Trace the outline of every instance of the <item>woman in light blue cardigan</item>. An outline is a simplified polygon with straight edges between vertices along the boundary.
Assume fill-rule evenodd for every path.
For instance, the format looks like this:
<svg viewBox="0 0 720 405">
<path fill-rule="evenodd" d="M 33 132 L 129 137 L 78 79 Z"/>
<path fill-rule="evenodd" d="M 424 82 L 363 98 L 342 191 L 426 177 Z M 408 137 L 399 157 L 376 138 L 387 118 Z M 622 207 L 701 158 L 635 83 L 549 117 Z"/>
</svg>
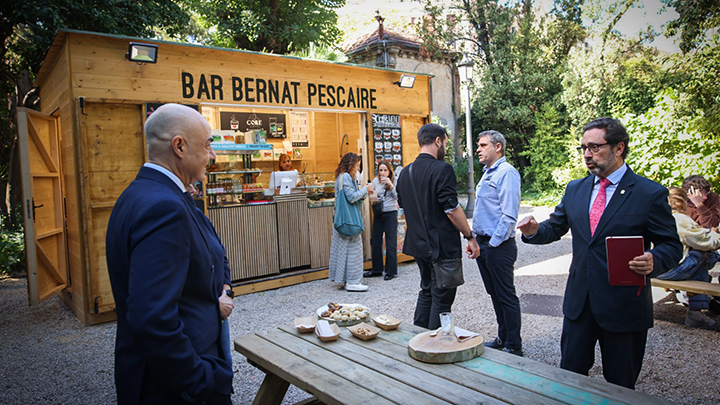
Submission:
<svg viewBox="0 0 720 405">
<path fill-rule="evenodd" d="M 368 286 L 362 284 L 363 270 L 363 250 L 361 234 L 353 236 L 345 236 L 333 229 L 332 234 L 329 269 L 329 279 L 338 284 L 344 284 L 344 288 L 348 291 L 367 291 Z M 353 204 L 358 201 L 365 199 L 372 190 L 372 184 L 359 188 L 354 179 L 359 169 L 360 163 L 360 158 L 357 154 L 350 152 L 343 156 L 335 172 L 337 178 L 335 186 L 336 202 L 338 193 L 343 192 L 349 204 L 351 209 L 361 209 Z"/>
</svg>

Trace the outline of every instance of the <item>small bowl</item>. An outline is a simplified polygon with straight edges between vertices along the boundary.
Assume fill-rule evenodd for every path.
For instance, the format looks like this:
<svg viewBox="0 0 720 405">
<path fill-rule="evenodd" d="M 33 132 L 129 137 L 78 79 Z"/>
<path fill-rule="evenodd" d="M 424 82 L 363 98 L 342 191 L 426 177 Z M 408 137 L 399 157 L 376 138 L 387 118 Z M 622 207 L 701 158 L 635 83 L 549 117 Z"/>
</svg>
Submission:
<svg viewBox="0 0 720 405">
<path fill-rule="evenodd" d="M 373 326 L 364 322 L 347 328 L 351 333 L 354 336 L 362 340 L 369 340 L 375 338 L 380 333 L 380 329 Z M 363 328 L 367 330 L 367 334 L 362 334 L 358 331 Z"/>
<path fill-rule="evenodd" d="M 402 321 L 391 315 L 385 314 L 373 317 L 371 317 L 376 326 L 382 329 L 387 330 L 393 330 L 398 328 L 401 322 Z"/>
<path fill-rule="evenodd" d="M 331 324 L 325 320 L 319 320 L 315 328 L 315 332 L 319 339 L 324 342 L 328 342 L 337 340 L 340 334 L 340 330 L 336 323 Z"/>
<path fill-rule="evenodd" d="M 295 318 L 295 326 L 299 333 L 309 333 L 314 331 L 317 324 L 317 318 L 313 316 L 308 317 Z"/>
</svg>

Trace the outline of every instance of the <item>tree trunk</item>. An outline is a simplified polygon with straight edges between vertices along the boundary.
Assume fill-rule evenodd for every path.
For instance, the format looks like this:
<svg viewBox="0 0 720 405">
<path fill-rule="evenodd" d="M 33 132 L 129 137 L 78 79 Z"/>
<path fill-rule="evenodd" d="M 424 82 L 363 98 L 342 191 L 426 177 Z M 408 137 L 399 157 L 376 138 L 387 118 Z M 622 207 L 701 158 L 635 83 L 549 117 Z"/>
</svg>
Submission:
<svg viewBox="0 0 720 405">
<path fill-rule="evenodd" d="M 17 132 L 18 128 L 17 115 L 17 108 L 21 106 L 30 108 L 34 108 L 38 107 L 38 103 L 29 101 L 27 106 L 21 104 L 32 88 L 29 73 L 26 69 L 20 75 L 16 81 L 16 91 L 14 96 L 10 98 L 11 104 L 9 113 L 9 117 L 11 124 L 14 128 L 16 134 L 12 143 L 8 174 L 8 180 L 6 193 L 7 195 L 6 200 L 8 207 L 9 216 L 11 225 L 15 226 L 20 225 L 15 222 L 17 216 L 15 210 L 18 209 L 22 210 L 22 180 L 18 148 L 18 137 Z"/>
</svg>

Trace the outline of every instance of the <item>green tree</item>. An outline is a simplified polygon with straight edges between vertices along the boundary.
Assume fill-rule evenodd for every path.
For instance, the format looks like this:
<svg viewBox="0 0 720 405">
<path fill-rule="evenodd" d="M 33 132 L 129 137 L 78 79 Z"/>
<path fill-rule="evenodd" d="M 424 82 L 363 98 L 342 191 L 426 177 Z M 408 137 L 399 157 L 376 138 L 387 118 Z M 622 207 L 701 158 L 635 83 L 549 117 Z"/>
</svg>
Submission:
<svg viewBox="0 0 720 405">
<path fill-rule="evenodd" d="M 495 129 L 505 134 L 508 142 L 508 156 L 524 175 L 524 169 L 531 163 L 532 155 L 523 152 L 528 146 L 528 142 L 535 132 L 536 116 L 542 106 L 549 103 L 563 116 L 565 112 L 560 100 L 562 89 L 562 70 L 569 51 L 575 43 L 584 38 L 584 30 L 579 26 L 581 2 L 572 0 L 557 2 L 551 15 L 540 18 L 534 14 L 532 0 L 523 0 L 501 3 L 496 0 L 462 0 L 452 2 L 452 6 L 445 10 L 434 3 L 427 2 L 428 17 L 421 22 L 418 27 L 426 47 L 432 52 L 458 38 L 468 38 L 476 45 L 475 52 L 477 76 L 474 81 L 472 111 L 473 128 L 478 132 L 488 129 Z M 454 18 L 443 17 L 443 13 L 454 13 Z M 560 126 L 567 125 L 562 118 Z M 524 176 L 525 182 L 533 180 Z"/>
<path fill-rule="evenodd" d="M 151 2 L 116 0 L 86 0 L 82 1 L 64 0 L 27 0 L 23 1 L 5 1 L 0 3 L 0 88 L 7 100 L 0 108 L 0 173 L 8 173 L 7 182 L 0 184 L 0 190 L 7 191 L 10 208 L 5 204 L 6 198 L 0 198 L 0 211 L 6 212 L 19 202 L 19 165 L 15 151 L 16 139 L 16 110 L 18 106 L 35 107 L 37 98 L 31 88 L 31 83 L 58 28 L 66 28 L 145 37 L 153 36 L 156 31 L 163 30 L 169 35 L 176 35 L 186 26 L 189 18 L 186 10 L 173 0 L 158 0 Z"/>
<path fill-rule="evenodd" d="M 525 168 L 525 176 L 532 179 L 529 185 L 532 190 L 540 191 L 556 189 L 565 184 L 557 184 L 555 174 L 551 168 L 563 167 L 569 161 L 566 151 L 568 133 L 562 124 L 562 115 L 549 103 L 545 103 L 535 117 L 535 136 L 530 137 L 527 148 L 521 153 L 532 160 L 532 165 Z"/>
<path fill-rule="evenodd" d="M 333 46 L 341 37 L 341 33 L 337 26 L 337 9 L 345 5 L 345 0 L 299 0 L 291 1 L 269 0 L 262 1 L 252 0 L 188 0 L 191 8 L 198 13 L 202 25 L 211 33 L 209 39 L 211 45 L 284 54 L 294 50 L 304 50 L 309 48 L 311 43 L 318 45 Z"/>
</svg>

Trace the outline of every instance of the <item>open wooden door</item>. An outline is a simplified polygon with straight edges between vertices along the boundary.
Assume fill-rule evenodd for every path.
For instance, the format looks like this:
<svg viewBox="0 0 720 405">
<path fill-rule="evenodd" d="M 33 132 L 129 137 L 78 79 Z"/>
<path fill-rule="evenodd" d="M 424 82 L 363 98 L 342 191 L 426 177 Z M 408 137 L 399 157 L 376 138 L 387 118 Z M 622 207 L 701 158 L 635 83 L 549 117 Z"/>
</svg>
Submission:
<svg viewBox="0 0 720 405">
<path fill-rule="evenodd" d="M 67 252 L 65 232 L 65 216 L 61 180 L 61 165 L 59 136 L 60 132 L 59 119 L 30 109 L 18 108 L 18 121 L 19 145 L 23 191 L 23 203 L 29 298 L 31 304 L 37 304 L 67 287 Z"/>
</svg>

